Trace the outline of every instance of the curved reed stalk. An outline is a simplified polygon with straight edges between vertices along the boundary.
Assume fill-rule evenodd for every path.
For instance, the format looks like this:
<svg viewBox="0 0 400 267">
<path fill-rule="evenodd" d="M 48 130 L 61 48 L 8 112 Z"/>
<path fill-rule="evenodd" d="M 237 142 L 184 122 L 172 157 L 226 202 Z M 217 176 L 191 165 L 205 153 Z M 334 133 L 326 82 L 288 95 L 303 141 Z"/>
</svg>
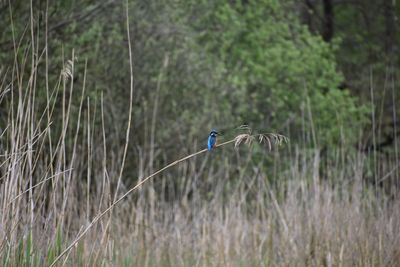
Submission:
<svg viewBox="0 0 400 267">
<path fill-rule="evenodd" d="M 111 210 L 120 202 L 130 194 L 136 190 L 153 177 L 170 168 L 182 162 L 208 151 L 207 148 L 199 151 L 177 160 L 169 164 L 150 175 L 146 177 L 140 181 L 114 202 L 107 208 L 102 212 L 95 217 L 91 222 L 76 238 L 56 259 L 51 263 L 49 267 L 52 267 L 77 244 L 92 227 L 105 215 Z M 242 143 L 248 144 L 250 145 L 253 141 L 258 139 L 260 143 L 267 143 L 271 149 L 271 141 L 279 145 L 283 142 L 287 142 L 288 138 L 282 135 L 269 133 L 267 134 L 258 134 L 254 135 L 248 134 L 241 134 L 237 136 L 233 139 L 219 144 L 215 147 L 221 147 L 231 143 L 235 143 L 235 148 L 239 146 Z"/>
</svg>

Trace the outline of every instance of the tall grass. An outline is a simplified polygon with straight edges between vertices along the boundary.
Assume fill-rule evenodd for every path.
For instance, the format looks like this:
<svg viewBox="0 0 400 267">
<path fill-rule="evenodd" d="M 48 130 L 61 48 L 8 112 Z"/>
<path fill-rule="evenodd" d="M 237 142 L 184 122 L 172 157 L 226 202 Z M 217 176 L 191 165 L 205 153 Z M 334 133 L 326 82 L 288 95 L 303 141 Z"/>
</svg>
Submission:
<svg viewBox="0 0 400 267">
<path fill-rule="evenodd" d="M 383 173 L 374 177 L 375 187 L 366 178 L 369 168 L 368 155 L 343 147 L 329 150 L 333 156 L 322 163 L 319 150 L 287 144 L 284 150 L 277 149 L 265 139 L 272 152 L 263 152 L 258 162 L 252 160 L 251 148 L 233 149 L 242 141 L 251 141 L 250 137 L 241 135 L 210 153 L 201 150 L 168 165 L 152 175 L 145 176 L 146 170 L 154 162 L 144 162 L 144 158 L 155 157 L 154 151 L 143 151 L 139 158 L 137 173 L 124 174 L 130 132 L 130 118 L 127 125 L 125 142 L 121 143 L 108 136 L 103 94 L 97 106 L 86 94 L 86 74 L 91 68 L 85 64 L 83 87 L 79 88 L 74 84 L 76 57 L 74 52 L 66 57 L 57 80 L 52 83 L 48 76 L 49 55 L 46 47 L 40 50 L 32 19 L 30 48 L 22 48 L 20 40 L 14 40 L 15 63 L 6 71 L 1 73 L 0 105 L 7 108 L 5 124 L 0 133 L 0 262 L 2 266 L 63 266 L 228 266 L 397 266 L 400 262 L 400 200 L 387 186 L 395 183 L 385 183 L 397 175 L 398 162 L 379 159 L 375 153 L 373 174 Z M 124 183 L 123 174 L 139 178 L 138 183 L 132 187 Z M 265 157 L 273 158 L 273 163 L 266 170 Z M 41 104 L 38 95 L 45 93 L 47 102 Z M 237 160 L 221 157 L 222 153 L 234 155 Z M 156 174 L 161 174 L 151 183 L 145 183 Z M 209 164 L 211 160 L 222 162 L 217 166 Z M 24 58 L 20 58 L 21 49 L 26 49 Z M 161 172 L 174 167 L 174 173 Z M 45 75 L 39 75 L 45 65 Z M 132 70 L 126 74 L 133 78 Z"/>
</svg>

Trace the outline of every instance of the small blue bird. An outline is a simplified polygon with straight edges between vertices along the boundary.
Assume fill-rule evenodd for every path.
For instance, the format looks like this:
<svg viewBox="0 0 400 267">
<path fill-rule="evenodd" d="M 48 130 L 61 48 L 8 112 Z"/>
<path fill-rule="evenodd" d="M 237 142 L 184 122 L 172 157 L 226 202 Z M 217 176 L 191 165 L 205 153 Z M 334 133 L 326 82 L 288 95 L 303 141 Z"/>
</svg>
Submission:
<svg viewBox="0 0 400 267">
<path fill-rule="evenodd" d="M 210 151 L 215 147 L 217 139 L 218 132 L 217 131 L 213 129 L 210 133 L 208 137 L 208 150 Z"/>
</svg>

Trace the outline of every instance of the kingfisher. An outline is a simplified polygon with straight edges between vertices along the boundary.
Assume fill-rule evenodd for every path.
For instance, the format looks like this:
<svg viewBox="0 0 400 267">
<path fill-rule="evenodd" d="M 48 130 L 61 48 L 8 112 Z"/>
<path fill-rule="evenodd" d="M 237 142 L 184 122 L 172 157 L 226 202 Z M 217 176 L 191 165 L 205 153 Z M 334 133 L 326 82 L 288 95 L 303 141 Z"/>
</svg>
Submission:
<svg viewBox="0 0 400 267">
<path fill-rule="evenodd" d="M 213 129 L 210 133 L 208 137 L 208 151 L 211 151 L 216 145 L 217 137 L 218 133 L 217 131 Z"/>
</svg>

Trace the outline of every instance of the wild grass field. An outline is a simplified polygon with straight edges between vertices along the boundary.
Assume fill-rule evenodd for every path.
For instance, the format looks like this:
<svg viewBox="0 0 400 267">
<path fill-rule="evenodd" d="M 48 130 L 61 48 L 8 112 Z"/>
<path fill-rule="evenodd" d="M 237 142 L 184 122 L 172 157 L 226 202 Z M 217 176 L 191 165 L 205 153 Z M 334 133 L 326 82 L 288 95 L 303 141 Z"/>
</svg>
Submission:
<svg viewBox="0 0 400 267">
<path fill-rule="evenodd" d="M 316 112 L 319 103 L 307 97 L 301 101 L 303 107 L 297 128 L 284 127 L 277 133 L 267 127 L 261 129 L 242 127 L 219 137 L 218 146 L 210 152 L 205 149 L 210 129 L 193 121 L 194 126 L 200 127 L 192 139 L 186 139 L 184 131 L 173 131 L 174 124 L 166 126 L 160 122 L 164 107 L 173 102 L 163 101 L 162 88 L 169 64 L 175 64 L 173 55 L 163 54 L 161 66 L 154 75 L 154 96 L 141 103 L 147 113 L 136 113 L 135 100 L 140 85 L 135 67 L 135 36 L 131 36 L 130 11 L 124 6 L 125 39 L 121 41 L 127 51 L 126 68 L 121 70 L 129 81 L 123 88 L 129 97 L 115 98 L 115 106 L 106 90 L 95 91 L 87 81 L 96 70 L 90 61 L 81 59 L 75 50 L 62 49 L 61 56 L 48 53 L 47 8 L 43 32 L 35 22 L 32 0 L 30 19 L 21 38 L 14 36 L 13 8 L 6 6 L 11 18 L 10 27 L 12 34 L 12 65 L 0 65 L 0 266 L 306 266 L 400 266 L 400 200 L 398 191 L 400 174 L 396 123 L 394 129 L 394 144 L 388 153 L 377 150 L 377 143 L 385 120 L 372 111 L 369 122 L 349 137 L 347 131 L 352 131 L 339 112 L 335 115 L 343 120 L 333 121 L 328 128 L 335 128 L 340 138 L 335 144 L 322 145 L 318 121 L 324 114 Z M 370 74 L 371 84 L 367 86 L 371 97 L 371 107 L 374 111 L 374 77 Z M 157 137 L 175 140 L 173 149 L 168 145 L 163 146 Z M 124 106 L 126 113 L 112 117 L 118 106 Z M 393 116 L 396 121 L 396 97 L 392 91 Z M 143 123 L 135 125 L 135 120 L 145 114 Z M 365 150 L 366 140 L 373 140 L 371 148 Z M 113 123 L 119 116 L 124 119 L 122 124 Z M 30 43 L 22 43 L 28 37 Z"/>
<path fill-rule="evenodd" d="M 99 219 L 99 215 L 132 186 L 119 183 L 125 150 L 114 151 L 103 128 L 92 127 L 94 115 L 103 118 L 103 111 L 82 110 L 85 99 L 81 98 L 76 117 L 72 117 L 71 102 L 64 93 L 62 97 L 63 109 L 62 132 L 52 131 L 52 117 L 58 87 L 49 89 L 46 109 L 38 113 L 35 100 L 37 74 L 34 70 L 25 83 L 17 76 L 15 85 L 21 90 L 2 90 L 2 101 L 13 101 L 13 109 L 9 114 L 7 127 L 2 129 L 1 146 L 1 219 L 0 238 L 1 261 L 3 266 L 141 266 L 396 266 L 400 261 L 400 204 L 396 188 L 383 186 L 388 179 L 398 179 L 398 162 L 382 162 L 377 187 L 363 178 L 368 164 L 366 154 L 343 147 L 330 152 L 334 155 L 330 161 L 321 162 L 319 150 L 292 145 L 290 141 L 269 150 L 268 145 L 255 142 L 249 146 L 243 143 L 237 148 L 231 143 L 174 165 L 175 171 L 172 176 L 167 170 L 144 183 L 116 205 Z M 73 62 L 60 75 L 61 92 L 83 93 L 85 89 L 67 85 L 73 74 Z M 144 177 L 147 162 L 140 162 L 138 173 L 125 173 L 133 177 Z M 263 159 L 253 160 L 255 151 L 262 157 L 272 157 L 272 165 L 262 165 Z M 235 155 L 236 161 L 224 159 L 228 155 Z M 268 177 L 266 168 L 273 170 L 273 177 Z M 188 153 L 195 152 L 195 147 L 188 146 Z M 212 161 L 218 161 L 217 167 L 208 165 Z M 74 240 L 87 230 L 78 243 Z M 325 173 L 320 172 L 322 164 L 326 164 Z M 64 256 L 54 262 L 62 252 Z"/>
</svg>

